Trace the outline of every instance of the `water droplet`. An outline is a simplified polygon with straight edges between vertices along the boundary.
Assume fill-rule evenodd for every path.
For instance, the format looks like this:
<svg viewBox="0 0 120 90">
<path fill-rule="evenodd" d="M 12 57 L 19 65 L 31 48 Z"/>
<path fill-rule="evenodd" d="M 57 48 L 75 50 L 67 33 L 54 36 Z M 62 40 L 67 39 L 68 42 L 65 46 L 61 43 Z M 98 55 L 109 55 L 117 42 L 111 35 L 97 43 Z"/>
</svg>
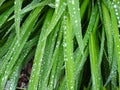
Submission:
<svg viewBox="0 0 120 90">
<path fill-rule="evenodd" d="M 54 75 L 52 75 L 52 78 L 54 78 Z"/>
<path fill-rule="evenodd" d="M 14 3 L 16 6 L 16 1 Z"/>
<path fill-rule="evenodd" d="M 64 16 L 63 18 L 66 19 L 68 17 Z"/>
<path fill-rule="evenodd" d="M 72 55 L 71 58 L 72 59 L 73 59 Z"/>
<path fill-rule="evenodd" d="M 120 25 L 118 25 L 118 28 L 120 28 Z"/>
<path fill-rule="evenodd" d="M 79 22 L 77 21 L 79 20 L 75 20 L 75 23 Z"/>
<path fill-rule="evenodd" d="M 63 59 L 66 61 L 68 61 L 68 59 L 66 58 Z"/>
<path fill-rule="evenodd" d="M 111 3 L 114 4 L 114 2 Z"/>
<path fill-rule="evenodd" d="M 118 15 L 117 17 L 118 21 L 120 18 Z"/>
<path fill-rule="evenodd" d="M 70 3 L 75 4 L 75 1 L 73 0 L 72 1 L 72 2 Z"/>
<path fill-rule="evenodd" d="M 71 86 L 71 89 L 73 89 L 73 86 Z"/>
<path fill-rule="evenodd" d="M 66 6 L 67 5 L 66 2 L 62 3 Z"/>
<path fill-rule="evenodd" d="M 117 53 L 120 54 L 120 52 Z"/>
<path fill-rule="evenodd" d="M 76 14 L 75 10 L 73 13 Z"/>
<path fill-rule="evenodd" d="M 114 8 L 117 8 L 117 6 L 118 5 L 114 4 Z"/>
<path fill-rule="evenodd" d="M 117 26 L 120 28 L 120 25 Z"/>
<path fill-rule="evenodd" d="M 66 30 L 66 26 L 64 26 L 64 30 Z M 65 34 L 67 33 L 65 32 L 64 32 Z"/>
<path fill-rule="evenodd" d="M 116 12 L 116 15 L 118 15 L 118 12 Z"/>
<path fill-rule="evenodd" d="M 120 24 L 120 21 L 117 22 Z"/>
<path fill-rule="evenodd" d="M 119 45 L 116 46 L 119 47 Z"/>
<path fill-rule="evenodd" d="M 68 45 L 65 43 L 64 42 L 63 47 L 66 47 Z"/>
</svg>

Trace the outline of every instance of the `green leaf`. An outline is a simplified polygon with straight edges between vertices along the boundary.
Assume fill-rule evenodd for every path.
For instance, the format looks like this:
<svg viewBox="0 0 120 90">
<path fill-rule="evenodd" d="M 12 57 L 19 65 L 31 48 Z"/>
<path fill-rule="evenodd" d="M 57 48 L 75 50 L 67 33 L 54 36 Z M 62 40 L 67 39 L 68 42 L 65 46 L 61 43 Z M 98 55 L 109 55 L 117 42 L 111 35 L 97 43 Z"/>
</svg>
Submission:
<svg viewBox="0 0 120 90">
<path fill-rule="evenodd" d="M 83 52 L 84 47 L 83 49 L 83 47 L 84 43 L 83 45 L 82 34 L 82 29 L 81 24 L 80 11 L 79 4 L 79 0 L 67 0 L 69 12 L 70 14 L 70 21 L 72 25 L 73 32 L 74 32 L 78 42 L 81 52 L 82 54 Z"/>
<path fill-rule="evenodd" d="M 93 89 L 92 87 L 93 90 L 97 90 L 101 89 L 102 85 L 102 83 L 101 80 L 102 82 L 101 77 L 101 70 L 99 65 L 99 61 L 98 60 L 100 59 L 96 59 L 99 57 L 99 47 L 97 34 L 96 29 L 97 31 L 97 27 L 99 20 L 99 15 L 97 15 L 96 22 L 94 26 L 93 31 L 90 37 L 89 45 L 90 59 L 91 70 L 92 80 L 92 85 Z"/>
<path fill-rule="evenodd" d="M 20 19 L 21 15 L 20 15 L 22 3 L 21 0 L 15 0 L 14 3 L 14 7 L 15 21 L 15 25 L 16 33 L 18 40 L 20 37 L 20 23 L 21 19 L 20 21 L 21 17 Z"/>
<path fill-rule="evenodd" d="M 43 36 L 48 32 L 47 30 L 47 26 L 48 26 L 50 22 L 48 22 L 52 20 L 51 19 L 53 11 L 54 10 L 50 9 L 49 10 L 47 13 L 46 18 L 44 22 L 44 24 L 42 28 L 42 32 L 41 32 L 37 46 L 36 52 L 35 55 L 35 59 L 33 64 L 32 71 L 29 84 L 28 89 L 29 90 L 37 90 L 37 88 L 39 81 L 39 76 L 41 68 L 42 61 L 45 47 L 47 37 Z M 35 73 L 37 74 L 34 74 Z"/>
<path fill-rule="evenodd" d="M 6 21 L 13 11 L 15 9 L 13 7 L 7 10 L 3 13 L 0 15 L 0 29 L 1 27 Z"/>
<path fill-rule="evenodd" d="M 71 26 L 69 17 L 70 16 L 66 15 L 62 18 L 64 18 L 63 23 L 64 38 L 63 46 L 64 48 L 64 54 L 65 68 L 67 83 L 67 89 L 70 90 L 74 90 L 75 86 L 75 82 L 74 69 L 73 53 L 73 36 L 72 38 L 73 33 L 71 32 L 73 32 L 72 27 L 69 26 Z"/>
<path fill-rule="evenodd" d="M 7 60 L 11 60 L 8 62 L 8 65 L 6 67 L 5 73 L 2 73 L 2 75 L 0 75 L 0 86 L 1 90 L 3 90 L 6 82 L 10 73 L 11 73 L 11 70 L 19 56 L 21 52 L 21 51 L 23 48 L 25 44 L 25 43 L 29 36 L 34 25 L 33 22 L 35 22 L 38 17 L 40 10 L 41 12 L 42 7 L 35 9 L 29 16 L 26 20 L 24 24 L 21 29 L 22 30 L 21 37 L 20 41 L 18 42 L 19 41 L 15 41 L 15 45 L 14 44 L 14 43 L 12 44 L 15 46 L 11 47 L 15 50 L 12 50 L 13 53 L 12 58 L 10 55 L 8 59 L 7 57 L 5 59 L 4 57 L 4 61 L 6 61 L 6 59 L 7 58 Z M 9 53 L 8 54 L 9 56 Z M 4 71 L 4 68 L 3 69 Z"/>
<path fill-rule="evenodd" d="M 110 65 L 111 66 L 113 53 L 113 39 L 112 32 L 111 27 L 112 29 L 111 24 L 109 12 L 106 6 L 102 3 L 102 7 L 103 17 L 103 22 L 104 26 L 107 39 L 107 43 L 108 53 L 108 57 L 109 67 Z M 111 67 L 110 67 L 110 68 L 111 68 Z"/>
</svg>

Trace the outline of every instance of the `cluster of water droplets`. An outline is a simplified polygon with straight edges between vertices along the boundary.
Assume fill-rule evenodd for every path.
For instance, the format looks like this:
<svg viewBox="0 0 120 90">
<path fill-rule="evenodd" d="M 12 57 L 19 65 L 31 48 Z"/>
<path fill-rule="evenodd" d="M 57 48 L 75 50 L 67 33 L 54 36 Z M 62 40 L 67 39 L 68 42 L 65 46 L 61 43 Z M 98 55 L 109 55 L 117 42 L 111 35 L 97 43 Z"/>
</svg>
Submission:
<svg viewBox="0 0 120 90">
<path fill-rule="evenodd" d="M 56 0 L 55 8 L 56 7 L 58 7 L 60 0 Z"/>
<path fill-rule="evenodd" d="M 66 30 L 67 28 L 65 23 L 63 27 L 64 33 L 64 43 L 63 41 L 64 52 L 68 51 L 67 50 L 66 46 L 67 48 L 66 37 Z M 64 60 L 67 61 L 68 61 L 68 59 L 65 53 L 64 56 Z M 65 16 L 63 17 L 66 22 L 67 18 L 67 17 Z"/>
<path fill-rule="evenodd" d="M 77 18 L 74 17 L 77 15 L 75 14 L 79 14 L 76 12 L 80 12 L 80 8 L 73 7 L 72 13 L 73 11 L 73 13 L 71 17 L 74 18 L 76 18 L 74 20 L 75 25 L 79 25 L 77 24 L 79 23 Z M 74 7 L 75 3 L 75 0 L 70 0 L 69 3 L 71 3 Z"/>
<path fill-rule="evenodd" d="M 118 26 L 120 29 L 120 1 L 115 2 L 113 1 L 112 3 L 115 11 L 118 22 Z"/>
</svg>

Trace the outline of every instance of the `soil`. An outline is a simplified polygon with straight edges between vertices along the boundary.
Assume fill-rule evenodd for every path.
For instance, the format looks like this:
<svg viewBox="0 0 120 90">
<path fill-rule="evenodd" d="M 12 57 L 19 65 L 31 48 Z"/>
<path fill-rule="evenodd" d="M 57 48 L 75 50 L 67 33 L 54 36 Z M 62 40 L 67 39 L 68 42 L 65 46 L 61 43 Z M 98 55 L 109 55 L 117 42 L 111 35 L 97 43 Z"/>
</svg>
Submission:
<svg viewBox="0 0 120 90">
<path fill-rule="evenodd" d="M 27 87 L 29 80 L 32 68 L 33 60 L 32 60 L 28 63 L 27 67 L 22 70 L 18 81 L 17 90 L 24 89 Z"/>
</svg>

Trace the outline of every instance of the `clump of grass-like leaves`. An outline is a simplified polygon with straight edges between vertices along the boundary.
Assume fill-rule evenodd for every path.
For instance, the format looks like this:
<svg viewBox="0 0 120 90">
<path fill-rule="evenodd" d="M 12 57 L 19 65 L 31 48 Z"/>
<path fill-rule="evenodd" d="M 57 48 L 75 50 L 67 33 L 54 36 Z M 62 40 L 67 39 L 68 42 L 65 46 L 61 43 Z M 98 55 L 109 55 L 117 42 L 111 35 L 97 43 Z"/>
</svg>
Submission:
<svg viewBox="0 0 120 90">
<path fill-rule="evenodd" d="M 119 33 L 120 25 L 120 0 L 0 0 L 0 90 L 14 90 L 18 89 L 37 90 L 115 90 L 120 89 L 120 37 Z M 30 74 L 29 81 L 25 83 L 24 87 L 18 85 L 22 70 L 27 67 L 28 63 L 33 60 L 32 66 Z"/>
</svg>

